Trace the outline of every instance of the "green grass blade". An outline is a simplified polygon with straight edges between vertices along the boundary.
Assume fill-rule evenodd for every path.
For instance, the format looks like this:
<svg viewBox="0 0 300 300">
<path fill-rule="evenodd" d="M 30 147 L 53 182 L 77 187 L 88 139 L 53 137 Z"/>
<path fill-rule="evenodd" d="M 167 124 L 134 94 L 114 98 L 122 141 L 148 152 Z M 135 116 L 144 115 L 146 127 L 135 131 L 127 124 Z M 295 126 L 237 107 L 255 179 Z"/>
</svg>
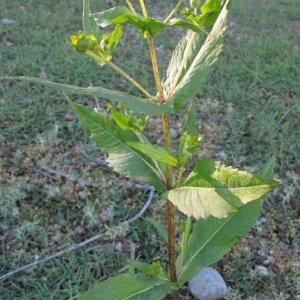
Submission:
<svg viewBox="0 0 300 300">
<path fill-rule="evenodd" d="M 128 94 L 123 92 L 113 91 L 105 88 L 97 87 L 80 87 L 72 85 L 58 83 L 33 77 L 21 76 L 19 77 L 3 77 L 3 79 L 8 80 L 20 80 L 40 84 L 53 89 L 64 92 L 68 94 L 73 94 L 91 96 L 100 97 L 107 100 L 120 103 L 127 107 L 131 110 L 138 113 L 143 114 L 150 116 L 157 116 L 163 113 L 172 113 L 173 111 L 170 105 L 152 103 L 145 99 Z"/>
</svg>

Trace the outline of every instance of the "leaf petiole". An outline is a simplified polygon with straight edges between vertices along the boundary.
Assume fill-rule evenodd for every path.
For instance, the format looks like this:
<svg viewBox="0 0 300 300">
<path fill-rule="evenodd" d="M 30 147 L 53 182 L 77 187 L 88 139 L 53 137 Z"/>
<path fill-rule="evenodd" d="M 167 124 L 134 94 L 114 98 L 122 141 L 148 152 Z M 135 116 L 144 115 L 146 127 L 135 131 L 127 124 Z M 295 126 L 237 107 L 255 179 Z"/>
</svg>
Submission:
<svg viewBox="0 0 300 300">
<path fill-rule="evenodd" d="M 170 20 L 172 18 L 179 8 L 183 1 L 184 0 L 179 0 L 179 1 L 171 12 L 163 22 L 164 23 L 168 23 Z"/>
<path fill-rule="evenodd" d="M 146 19 L 148 16 L 146 8 L 144 1 L 145 0 L 139 0 L 140 4 L 143 14 L 143 15 Z"/>
<path fill-rule="evenodd" d="M 126 2 L 131 11 L 135 14 L 133 15 L 136 15 L 136 12 L 130 0 L 126 0 Z"/>
</svg>

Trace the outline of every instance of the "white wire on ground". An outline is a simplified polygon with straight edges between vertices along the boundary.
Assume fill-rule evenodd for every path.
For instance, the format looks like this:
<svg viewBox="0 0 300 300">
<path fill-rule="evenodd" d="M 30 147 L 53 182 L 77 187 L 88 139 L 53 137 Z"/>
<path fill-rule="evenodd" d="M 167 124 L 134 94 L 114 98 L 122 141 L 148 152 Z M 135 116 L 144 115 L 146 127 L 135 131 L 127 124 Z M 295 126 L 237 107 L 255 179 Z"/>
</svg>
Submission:
<svg viewBox="0 0 300 300">
<path fill-rule="evenodd" d="M 37 259 L 33 262 L 29 264 L 23 266 L 19 268 L 9 272 L 1 276 L 0 277 L 0 282 L 1 282 L 18 273 L 25 270 L 29 269 L 38 265 L 49 261 L 53 259 L 61 256 L 65 254 L 66 253 L 74 251 L 85 246 L 90 243 L 99 239 L 105 235 L 105 232 L 104 232 L 80 243 L 72 245 L 66 249 L 53 254 L 42 259 Z M 127 220 L 122 222 L 118 225 L 116 226 L 119 226 L 123 224 L 129 224 L 135 221 L 143 215 L 150 205 L 153 199 L 155 190 L 154 187 L 144 184 L 136 184 L 135 186 L 138 188 L 142 188 L 146 191 L 150 191 L 146 202 L 142 209 L 133 217 Z"/>
</svg>

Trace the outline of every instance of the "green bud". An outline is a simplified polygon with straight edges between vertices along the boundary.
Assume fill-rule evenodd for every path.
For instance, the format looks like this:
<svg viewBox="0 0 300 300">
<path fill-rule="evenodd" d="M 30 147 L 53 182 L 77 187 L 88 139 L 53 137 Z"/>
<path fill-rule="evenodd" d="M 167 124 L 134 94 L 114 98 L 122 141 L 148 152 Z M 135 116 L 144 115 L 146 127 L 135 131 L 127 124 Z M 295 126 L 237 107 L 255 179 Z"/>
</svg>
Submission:
<svg viewBox="0 0 300 300">
<path fill-rule="evenodd" d="M 71 44 L 74 48 L 74 49 L 80 53 L 84 53 L 88 50 L 93 51 L 97 45 L 98 43 L 98 42 L 97 38 L 93 35 L 86 35 L 82 32 L 81 31 L 76 35 L 72 35 L 71 38 Z"/>
<path fill-rule="evenodd" d="M 192 157 L 192 155 L 197 153 L 198 152 L 201 145 L 201 137 L 198 137 L 190 135 L 186 133 L 180 137 L 179 150 L 180 148 L 180 161 L 182 165 L 185 165 Z"/>
<path fill-rule="evenodd" d="M 201 0 L 190 0 L 190 6 L 195 9 L 199 8 L 201 4 Z"/>
</svg>

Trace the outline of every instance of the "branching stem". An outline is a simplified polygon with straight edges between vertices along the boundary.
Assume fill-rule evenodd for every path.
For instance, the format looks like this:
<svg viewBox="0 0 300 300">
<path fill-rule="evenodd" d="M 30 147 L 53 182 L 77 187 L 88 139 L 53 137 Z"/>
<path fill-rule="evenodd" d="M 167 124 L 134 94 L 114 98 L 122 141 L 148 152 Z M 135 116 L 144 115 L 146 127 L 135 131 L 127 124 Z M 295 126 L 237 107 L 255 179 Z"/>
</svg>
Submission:
<svg viewBox="0 0 300 300">
<path fill-rule="evenodd" d="M 136 12 L 130 0 L 126 0 L 126 2 L 131 11 L 136 15 Z"/>
<path fill-rule="evenodd" d="M 164 23 L 168 23 L 173 16 L 176 12 L 184 0 L 179 0 L 179 1 L 171 12 L 168 16 L 164 21 Z"/>
<path fill-rule="evenodd" d="M 154 97 L 150 95 L 150 93 L 145 89 L 134 79 L 128 74 L 119 67 L 113 63 L 111 62 L 106 63 L 114 70 L 125 78 L 144 94 L 148 99 L 154 100 Z"/>
<path fill-rule="evenodd" d="M 148 16 L 146 8 L 144 1 L 145 0 L 139 0 L 140 4 L 143 14 L 144 17 L 146 18 Z"/>
<path fill-rule="evenodd" d="M 97 61 L 102 64 L 104 63 L 111 67 L 111 68 L 126 79 L 134 86 L 142 92 L 148 99 L 155 100 L 153 96 L 134 79 L 127 73 L 124 71 L 119 67 L 110 61 L 106 61 L 100 57 L 96 54 L 89 50 L 87 50 L 86 53 L 88 55 Z"/>
</svg>

